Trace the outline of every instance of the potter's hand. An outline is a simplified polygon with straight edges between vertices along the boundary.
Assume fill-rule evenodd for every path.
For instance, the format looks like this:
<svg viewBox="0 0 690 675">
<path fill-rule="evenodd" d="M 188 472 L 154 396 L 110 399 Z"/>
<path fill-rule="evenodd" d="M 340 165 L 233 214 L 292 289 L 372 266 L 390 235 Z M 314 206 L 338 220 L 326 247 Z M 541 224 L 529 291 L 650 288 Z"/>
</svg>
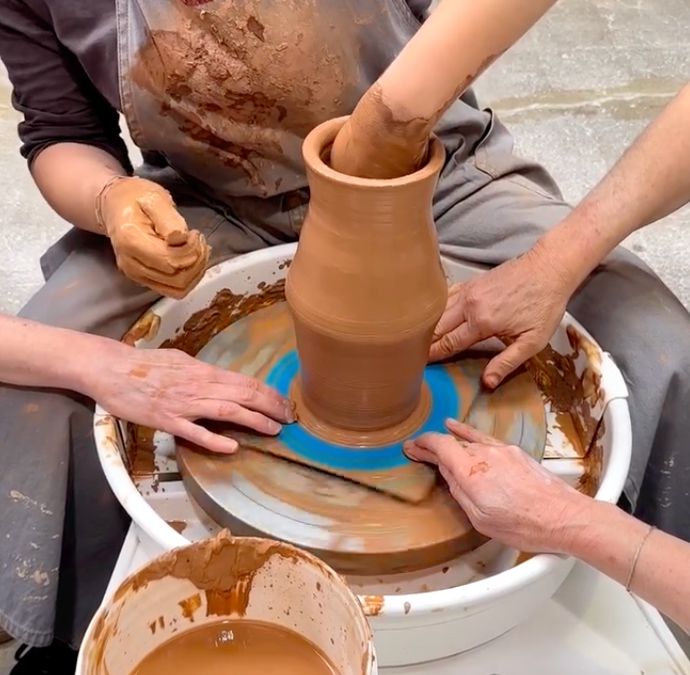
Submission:
<svg viewBox="0 0 690 675">
<path fill-rule="evenodd" d="M 490 361 L 483 374 L 484 384 L 493 389 L 508 375 L 546 346 L 563 317 L 572 288 L 553 260 L 543 253 L 537 245 L 527 253 L 465 283 L 454 284 L 450 289 L 446 308 L 436 328 L 430 352 L 430 360 L 437 361 L 457 354 L 486 339 L 495 337 L 503 340 L 507 347 Z"/>
<path fill-rule="evenodd" d="M 98 368 L 89 371 L 85 392 L 111 414 L 131 422 L 167 432 L 218 453 L 233 453 L 239 445 L 232 439 L 213 433 L 193 421 L 201 419 L 228 422 L 252 429 L 262 434 L 275 435 L 281 431 L 281 424 L 294 422 L 294 410 L 291 403 L 274 390 L 255 379 L 213 367 L 177 350 L 141 350 L 123 345 L 108 345 L 109 357 L 103 360 Z"/>
<path fill-rule="evenodd" d="M 463 509 L 473 525 L 480 533 L 526 552 L 563 552 L 568 549 L 570 538 L 575 535 L 572 516 L 592 501 L 549 472 L 516 446 L 508 446 L 464 424 L 449 420 L 446 427 L 455 436 L 429 433 L 405 444 L 405 452 L 411 459 L 437 465 L 453 496 Z"/>
<path fill-rule="evenodd" d="M 331 151 L 331 167 L 338 172 L 363 178 L 380 179 L 391 179 L 412 173 L 422 166 L 427 156 L 430 128 L 428 124 L 414 122 L 407 125 L 392 125 L 390 119 L 393 114 L 382 98 L 381 90 L 375 84 L 361 99 L 354 112 L 347 120 L 336 136 Z"/>
<path fill-rule="evenodd" d="M 189 231 L 183 218 L 177 211 L 169 192 L 154 182 L 139 178 L 118 176 L 106 185 L 97 200 L 97 213 L 99 222 L 110 239 L 115 253 L 118 267 L 130 279 L 163 295 L 179 299 L 185 297 L 203 277 L 208 261 L 210 250 L 203 236 L 198 231 Z"/>
</svg>

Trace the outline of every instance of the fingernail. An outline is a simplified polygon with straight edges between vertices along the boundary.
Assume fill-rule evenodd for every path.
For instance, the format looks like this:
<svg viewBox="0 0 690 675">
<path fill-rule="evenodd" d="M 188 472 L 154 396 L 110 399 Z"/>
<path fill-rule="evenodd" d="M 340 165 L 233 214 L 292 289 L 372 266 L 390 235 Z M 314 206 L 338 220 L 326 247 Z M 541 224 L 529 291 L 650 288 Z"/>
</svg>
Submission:
<svg viewBox="0 0 690 675">
<path fill-rule="evenodd" d="M 486 386 L 492 389 L 494 389 L 499 383 L 499 378 L 496 374 L 491 374 L 485 378 L 485 382 Z"/>
<path fill-rule="evenodd" d="M 269 420 L 268 427 L 269 433 L 276 435 L 279 434 L 282 429 L 282 425 L 272 420 Z"/>
<path fill-rule="evenodd" d="M 284 401 L 285 419 L 287 423 L 294 423 L 296 420 L 295 403 L 287 399 Z"/>
</svg>

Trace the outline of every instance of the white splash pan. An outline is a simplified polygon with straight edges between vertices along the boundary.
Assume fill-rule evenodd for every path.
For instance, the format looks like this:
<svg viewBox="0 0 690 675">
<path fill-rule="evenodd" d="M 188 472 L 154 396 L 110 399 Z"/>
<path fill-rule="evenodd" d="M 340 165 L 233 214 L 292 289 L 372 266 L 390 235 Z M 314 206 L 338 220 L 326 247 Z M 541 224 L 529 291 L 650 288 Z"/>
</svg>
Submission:
<svg viewBox="0 0 690 675">
<path fill-rule="evenodd" d="M 493 542 L 444 566 L 412 574 L 373 578 L 349 578 L 350 586 L 358 593 L 373 630 L 379 664 L 383 667 L 427 662 L 466 651 L 496 638 L 526 620 L 556 592 L 573 567 L 574 559 L 552 555 L 539 555 L 525 559 L 518 552 Z M 583 347 L 574 361 L 578 375 L 589 372 L 588 400 L 594 417 L 603 421 L 604 431 L 598 442 L 598 462 L 583 462 L 577 449 L 562 432 L 547 401 L 549 431 L 544 465 L 573 485 L 581 484 L 586 465 L 596 469 L 590 479 L 597 500 L 616 503 L 622 492 L 630 464 L 632 440 L 626 386 L 620 372 L 609 355 L 601 350 L 580 324 L 567 314 L 550 345 L 561 354 L 574 353 L 567 335 L 575 333 Z M 152 556 L 216 533 L 219 528 L 187 497 L 174 460 L 172 437 L 156 433 L 156 467 L 159 475 L 151 479 L 133 481 L 124 464 L 125 451 L 121 424 L 105 411 L 97 407 L 94 422 L 94 435 L 102 467 L 113 491 L 134 522 L 147 553 Z M 238 257 L 213 267 L 190 296 L 183 301 L 161 300 L 139 322 L 150 329 L 135 345 L 139 348 L 156 348 L 175 335 L 192 314 L 209 306 L 219 290 L 228 289 L 238 295 L 257 293 L 259 287 L 285 278 L 296 244 L 271 248 Z M 462 281 L 483 271 L 479 269 L 444 259 L 449 281 Z"/>
</svg>

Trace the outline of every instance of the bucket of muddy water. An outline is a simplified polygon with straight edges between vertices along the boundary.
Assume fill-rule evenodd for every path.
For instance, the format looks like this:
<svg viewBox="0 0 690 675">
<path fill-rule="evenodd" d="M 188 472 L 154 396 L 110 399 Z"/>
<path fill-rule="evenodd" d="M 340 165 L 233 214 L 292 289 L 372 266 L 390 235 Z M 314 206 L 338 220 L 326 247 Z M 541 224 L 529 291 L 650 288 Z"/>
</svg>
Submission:
<svg viewBox="0 0 690 675">
<path fill-rule="evenodd" d="M 171 551 L 155 559 L 125 580 L 94 616 L 81 646 L 76 675 L 217 675 L 232 673 L 247 675 L 275 675 L 295 672 L 301 675 L 376 675 L 377 671 L 371 632 L 358 600 L 340 576 L 314 556 L 289 545 L 265 539 L 234 537 L 223 531 L 216 537 Z"/>
</svg>

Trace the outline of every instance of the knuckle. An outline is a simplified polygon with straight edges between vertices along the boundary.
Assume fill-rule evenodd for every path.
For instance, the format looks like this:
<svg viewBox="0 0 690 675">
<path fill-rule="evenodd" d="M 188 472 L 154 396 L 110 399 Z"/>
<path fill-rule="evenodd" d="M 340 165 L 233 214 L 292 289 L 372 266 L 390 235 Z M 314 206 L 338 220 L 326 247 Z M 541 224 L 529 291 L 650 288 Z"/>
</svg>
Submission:
<svg viewBox="0 0 690 675">
<path fill-rule="evenodd" d="M 456 332 L 452 331 L 443 335 L 438 342 L 438 347 L 440 351 L 444 354 L 449 354 L 453 352 L 456 348 L 458 344 L 458 336 Z"/>
<path fill-rule="evenodd" d="M 218 411 L 217 409 L 219 419 L 233 419 L 237 414 L 240 409 L 236 402 L 223 402 L 218 405 Z"/>
<path fill-rule="evenodd" d="M 238 389 L 235 397 L 237 402 L 244 405 L 250 404 L 255 402 L 258 396 L 258 391 L 245 383 L 240 387 Z"/>
<path fill-rule="evenodd" d="M 482 306 L 481 294 L 477 288 L 473 285 L 466 285 L 463 296 L 464 303 L 469 309 L 475 310 Z"/>
</svg>

